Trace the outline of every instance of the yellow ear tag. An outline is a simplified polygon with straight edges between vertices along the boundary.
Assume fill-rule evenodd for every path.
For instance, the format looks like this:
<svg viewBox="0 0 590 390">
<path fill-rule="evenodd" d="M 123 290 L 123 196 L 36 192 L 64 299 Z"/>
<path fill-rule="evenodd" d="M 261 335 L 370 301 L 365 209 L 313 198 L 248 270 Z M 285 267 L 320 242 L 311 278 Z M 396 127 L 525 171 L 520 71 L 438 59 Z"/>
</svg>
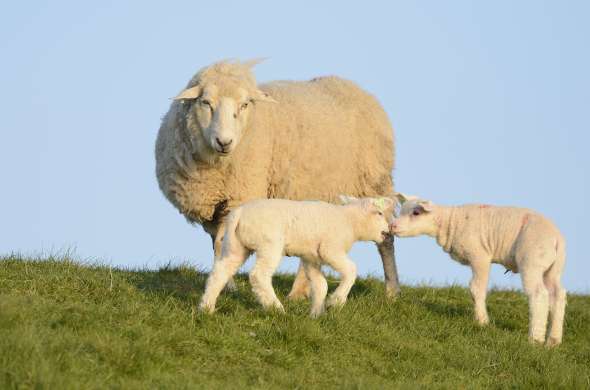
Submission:
<svg viewBox="0 0 590 390">
<path fill-rule="evenodd" d="M 378 198 L 373 201 L 373 203 L 381 212 L 385 211 L 385 198 Z"/>
</svg>

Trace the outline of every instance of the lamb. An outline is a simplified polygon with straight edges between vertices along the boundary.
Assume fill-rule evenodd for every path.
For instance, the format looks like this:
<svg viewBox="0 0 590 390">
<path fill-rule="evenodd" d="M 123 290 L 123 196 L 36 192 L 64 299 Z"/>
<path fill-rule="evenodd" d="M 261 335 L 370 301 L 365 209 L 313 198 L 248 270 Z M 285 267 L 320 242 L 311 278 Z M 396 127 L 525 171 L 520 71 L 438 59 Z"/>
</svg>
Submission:
<svg viewBox="0 0 590 390">
<path fill-rule="evenodd" d="M 565 240 L 555 225 L 543 216 L 529 209 L 510 207 L 497 207 L 477 204 L 452 207 L 438 206 L 429 201 L 402 194 L 396 194 L 402 205 L 400 215 L 390 226 L 390 231 L 398 237 L 410 237 L 424 234 L 436 238 L 438 244 L 454 259 L 462 264 L 471 266 L 473 276 L 469 285 L 475 308 L 475 320 L 482 325 L 486 325 L 489 321 L 485 300 L 490 266 L 494 263 L 502 264 L 506 269 L 516 273 L 520 272 L 524 290 L 529 300 L 529 340 L 534 343 L 544 343 L 545 339 L 548 313 L 550 317 L 550 328 L 546 346 L 555 346 L 562 342 L 563 324 L 566 302 L 566 292 L 560 280 L 565 264 Z"/>
<path fill-rule="evenodd" d="M 319 201 L 295 201 L 279 199 L 268 199 L 249 202 L 233 210 L 229 216 L 222 244 L 222 258 L 216 262 L 207 282 L 205 291 L 200 304 L 200 310 L 212 314 L 219 293 L 252 252 L 256 252 L 256 262 L 250 273 L 249 278 L 253 291 L 264 308 L 285 311 L 272 286 L 272 276 L 284 255 L 301 257 L 305 274 L 310 281 L 312 302 L 311 315 L 314 319 L 324 312 L 327 289 L 327 282 L 321 271 L 321 264 L 327 264 L 341 274 L 341 282 L 328 300 L 327 305 L 339 307 L 345 303 L 356 278 L 356 267 L 347 254 L 355 241 L 368 241 L 381 242 L 389 235 L 389 225 L 392 221 L 394 200 L 387 198 L 363 198 L 343 197 L 343 205 L 336 205 Z"/>
<path fill-rule="evenodd" d="M 394 159 L 393 130 L 386 114 L 376 99 L 349 81 L 336 77 L 322 77 L 302 82 L 278 81 L 258 86 L 252 72 L 255 61 L 245 62 L 222 61 L 201 69 L 190 81 L 187 86 L 173 101 L 159 128 L 155 150 L 157 179 L 164 196 L 192 223 L 201 224 L 212 239 L 215 259 L 220 257 L 224 217 L 237 206 L 254 199 L 277 198 L 296 200 L 312 199 L 335 202 L 339 193 L 345 193 L 360 197 L 393 196 L 392 172 Z M 384 269 L 387 295 L 395 296 L 399 290 L 392 235 L 378 245 Z M 308 295 L 309 287 L 301 264 L 289 298 L 298 299 Z"/>
</svg>

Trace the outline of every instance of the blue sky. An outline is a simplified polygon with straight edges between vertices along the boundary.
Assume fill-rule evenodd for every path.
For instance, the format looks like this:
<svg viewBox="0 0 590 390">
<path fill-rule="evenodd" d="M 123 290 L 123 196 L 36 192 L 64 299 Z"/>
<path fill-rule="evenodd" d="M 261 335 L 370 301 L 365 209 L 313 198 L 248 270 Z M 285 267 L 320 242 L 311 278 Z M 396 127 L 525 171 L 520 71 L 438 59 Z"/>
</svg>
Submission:
<svg viewBox="0 0 590 390">
<path fill-rule="evenodd" d="M 127 267 L 155 267 L 173 260 L 208 269 L 212 256 L 209 238 L 201 229 L 188 225 L 159 192 L 154 173 L 154 143 L 161 116 L 167 111 L 170 100 L 199 68 L 222 58 L 270 57 L 255 69 L 259 80 L 304 79 L 333 73 L 353 80 L 378 97 L 391 118 L 396 131 L 397 165 L 394 174 L 397 189 L 447 204 L 478 202 L 535 208 L 555 221 L 568 240 L 568 257 L 564 281 L 568 290 L 590 292 L 590 262 L 583 243 L 588 236 L 590 98 L 589 3 L 585 2 L 506 1 L 342 2 L 202 2 L 38 2 L 6 2 L 0 6 L 0 112 L 2 120 L 0 135 L 0 252 L 45 253 L 74 248 L 79 257 Z M 397 240 L 398 265 L 402 283 L 467 283 L 471 271 L 455 263 L 429 238 Z M 351 253 L 362 273 L 383 276 L 379 258 L 372 244 L 358 244 Z M 507 288 L 520 285 L 519 276 L 505 274 L 495 265 L 490 284 Z M 285 260 L 282 270 L 294 270 L 295 260 Z"/>
</svg>

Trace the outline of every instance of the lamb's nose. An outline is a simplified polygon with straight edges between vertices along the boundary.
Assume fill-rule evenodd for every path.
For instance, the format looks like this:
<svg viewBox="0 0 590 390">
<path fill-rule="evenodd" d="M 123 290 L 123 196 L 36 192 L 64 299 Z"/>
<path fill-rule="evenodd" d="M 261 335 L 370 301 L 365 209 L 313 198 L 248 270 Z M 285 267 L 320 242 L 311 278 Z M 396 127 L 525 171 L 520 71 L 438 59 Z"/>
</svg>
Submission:
<svg viewBox="0 0 590 390">
<path fill-rule="evenodd" d="M 224 148 L 230 145 L 233 141 L 233 139 L 229 139 L 231 140 L 225 142 L 221 141 L 218 137 L 216 137 L 216 141 L 219 146 L 223 148 Z"/>
<path fill-rule="evenodd" d="M 397 221 L 394 221 L 390 223 L 389 227 L 390 231 L 392 231 L 396 229 L 397 227 Z"/>
</svg>

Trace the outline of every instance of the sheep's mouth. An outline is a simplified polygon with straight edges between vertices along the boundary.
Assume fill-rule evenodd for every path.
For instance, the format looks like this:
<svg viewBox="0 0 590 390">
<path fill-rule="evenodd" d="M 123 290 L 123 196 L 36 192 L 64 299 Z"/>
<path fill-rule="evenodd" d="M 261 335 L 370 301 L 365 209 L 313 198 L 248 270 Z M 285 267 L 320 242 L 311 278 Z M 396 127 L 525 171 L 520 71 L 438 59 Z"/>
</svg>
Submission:
<svg viewBox="0 0 590 390">
<path fill-rule="evenodd" d="M 222 155 L 226 155 L 230 154 L 230 150 L 228 149 L 220 149 L 216 148 L 215 150 L 220 154 Z"/>
</svg>

